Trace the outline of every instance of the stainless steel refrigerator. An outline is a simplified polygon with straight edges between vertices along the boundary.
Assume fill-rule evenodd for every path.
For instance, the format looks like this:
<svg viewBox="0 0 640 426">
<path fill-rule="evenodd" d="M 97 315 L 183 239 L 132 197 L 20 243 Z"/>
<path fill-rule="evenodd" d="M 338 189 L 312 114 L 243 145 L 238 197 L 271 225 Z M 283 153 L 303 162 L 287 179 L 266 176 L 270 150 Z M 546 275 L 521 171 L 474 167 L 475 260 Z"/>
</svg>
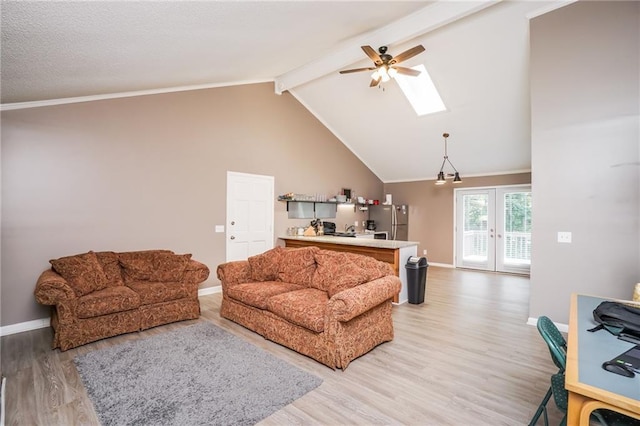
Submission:
<svg viewBox="0 0 640 426">
<path fill-rule="evenodd" d="M 376 231 L 386 231 L 388 234 L 388 239 L 394 240 L 407 241 L 408 239 L 408 205 L 370 205 L 368 209 L 369 213 L 369 220 L 375 220 Z"/>
</svg>

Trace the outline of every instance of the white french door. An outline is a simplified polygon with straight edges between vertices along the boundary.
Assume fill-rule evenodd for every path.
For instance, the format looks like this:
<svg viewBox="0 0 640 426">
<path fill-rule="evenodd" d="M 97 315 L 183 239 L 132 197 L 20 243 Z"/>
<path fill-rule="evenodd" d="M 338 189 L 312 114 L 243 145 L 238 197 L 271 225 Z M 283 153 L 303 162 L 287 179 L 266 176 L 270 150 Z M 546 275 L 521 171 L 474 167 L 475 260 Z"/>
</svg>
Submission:
<svg viewBox="0 0 640 426">
<path fill-rule="evenodd" d="M 532 202 L 530 185 L 469 189 L 455 189 L 456 217 L 455 239 L 456 243 L 455 263 L 457 267 L 516 273 L 529 274 L 531 259 L 531 208 Z"/>
</svg>

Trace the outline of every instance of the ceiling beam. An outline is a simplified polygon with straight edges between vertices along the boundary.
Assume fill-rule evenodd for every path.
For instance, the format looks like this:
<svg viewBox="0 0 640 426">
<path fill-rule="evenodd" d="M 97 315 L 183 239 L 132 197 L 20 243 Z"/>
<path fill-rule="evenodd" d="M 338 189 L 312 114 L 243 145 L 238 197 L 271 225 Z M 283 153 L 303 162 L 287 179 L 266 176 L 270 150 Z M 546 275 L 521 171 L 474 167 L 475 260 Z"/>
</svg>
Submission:
<svg viewBox="0 0 640 426">
<path fill-rule="evenodd" d="M 480 0 L 471 2 L 445 1 L 436 1 L 428 6 L 378 29 L 357 36 L 337 46 L 332 53 L 324 56 L 275 78 L 275 92 L 278 94 L 323 76 L 337 71 L 364 59 L 363 53 L 360 47 L 364 45 L 378 46 L 396 44 L 404 42 L 429 32 L 500 2 L 502 0 Z"/>
</svg>

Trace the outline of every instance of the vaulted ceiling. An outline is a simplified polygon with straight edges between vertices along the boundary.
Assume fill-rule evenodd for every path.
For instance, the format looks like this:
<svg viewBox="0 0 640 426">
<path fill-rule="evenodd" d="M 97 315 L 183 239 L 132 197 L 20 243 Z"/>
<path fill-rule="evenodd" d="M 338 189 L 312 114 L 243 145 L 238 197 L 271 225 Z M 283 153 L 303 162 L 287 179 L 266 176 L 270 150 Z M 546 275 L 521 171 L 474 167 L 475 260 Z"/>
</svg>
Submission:
<svg viewBox="0 0 640 426">
<path fill-rule="evenodd" d="M 528 18 L 565 3 L 538 1 L 479 1 L 204 1 L 188 2 L 168 1 L 2 2 L 1 101 L 3 109 L 31 107 L 117 96 L 274 81 L 274 96 L 288 90 L 385 182 L 434 179 L 442 161 L 444 147 L 442 133 L 449 132 L 449 157 L 463 176 L 517 172 L 530 169 L 530 142 L 528 65 Z M 393 79 L 378 88 L 369 88 L 369 73 L 338 74 L 339 69 L 371 66 L 360 45 L 387 46 L 392 56 L 421 43 L 427 50 L 404 63 L 405 67 L 424 63 L 444 101 L 447 111 L 418 117 Z"/>
</svg>

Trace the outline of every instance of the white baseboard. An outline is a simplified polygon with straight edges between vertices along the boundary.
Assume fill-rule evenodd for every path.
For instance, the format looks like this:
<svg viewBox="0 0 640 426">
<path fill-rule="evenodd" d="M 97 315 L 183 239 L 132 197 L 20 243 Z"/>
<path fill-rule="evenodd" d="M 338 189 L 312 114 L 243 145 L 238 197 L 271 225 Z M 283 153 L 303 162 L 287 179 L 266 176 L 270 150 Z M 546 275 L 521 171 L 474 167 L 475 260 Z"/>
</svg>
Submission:
<svg viewBox="0 0 640 426">
<path fill-rule="evenodd" d="M 198 290 L 198 296 L 210 295 L 211 294 L 220 293 L 222 292 L 222 288 L 219 284 L 219 286 L 208 287 L 201 289 Z"/>
<path fill-rule="evenodd" d="M 4 336 L 19 333 L 33 330 L 43 328 L 49 327 L 50 323 L 50 318 L 41 318 L 43 319 L 38 319 L 21 323 L 14 324 L 6 326 L 0 327 L 0 336 Z"/>
<path fill-rule="evenodd" d="M 0 426 L 4 426 L 5 424 L 5 392 L 6 378 L 2 377 L 1 381 L 0 390 Z"/>
<path fill-rule="evenodd" d="M 0 327 L 0 336 L 5 336 L 37 329 L 45 328 L 50 326 L 50 318 L 39 319 Z M 220 293 L 222 290 L 221 286 L 214 286 L 201 289 L 198 290 L 198 297 L 211 294 Z"/>
<path fill-rule="evenodd" d="M 563 332 L 568 333 L 568 326 L 567 324 L 557 323 L 554 322 L 559 331 Z M 537 326 L 537 322 L 538 318 L 535 318 L 529 317 L 527 321 L 527 325 L 536 326 Z"/>
<path fill-rule="evenodd" d="M 446 268 L 453 268 L 456 267 L 452 264 L 438 263 L 432 262 L 428 262 L 428 266 L 434 266 Z"/>
</svg>

